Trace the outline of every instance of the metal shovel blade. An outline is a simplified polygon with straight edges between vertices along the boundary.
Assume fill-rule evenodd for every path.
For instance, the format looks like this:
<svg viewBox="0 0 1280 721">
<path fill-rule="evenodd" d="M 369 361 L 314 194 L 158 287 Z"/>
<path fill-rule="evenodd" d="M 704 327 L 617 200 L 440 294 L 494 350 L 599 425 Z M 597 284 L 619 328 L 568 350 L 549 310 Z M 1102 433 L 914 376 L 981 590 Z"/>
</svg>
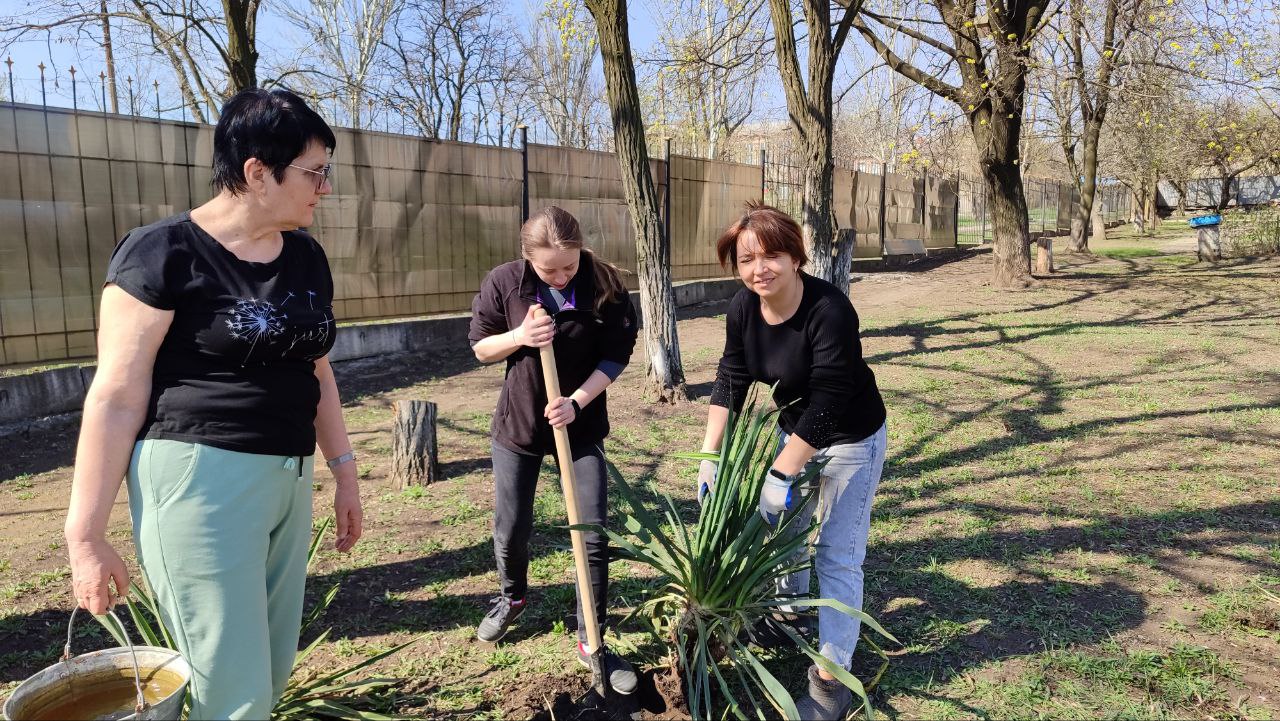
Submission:
<svg viewBox="0 0 1280 721">
<path fill-rule="evenodd" d="M 607 698 L 610 690 L 608 674 L 605 665 L 605 653 L 603 648 L 598 647 L 590 654 L 589 663 L 592 675 L 592 688 L 602 699 Z"/>
</svg>

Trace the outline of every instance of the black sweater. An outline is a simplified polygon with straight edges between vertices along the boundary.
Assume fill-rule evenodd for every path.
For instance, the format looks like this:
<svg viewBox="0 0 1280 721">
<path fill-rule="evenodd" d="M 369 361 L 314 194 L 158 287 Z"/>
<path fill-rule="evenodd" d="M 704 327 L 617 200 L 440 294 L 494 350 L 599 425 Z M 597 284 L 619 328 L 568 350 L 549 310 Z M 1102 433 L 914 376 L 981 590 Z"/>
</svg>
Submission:
<svg viewBox="0 0 1280 721">
<path fill-rule="evenodd" d="M 802 273 L 803 297 L 793 317 L 773 327 L 762 318 L 759 297 L 747 288 L 741 289 L 732 300 L 727 315 L 726 341 L 710 403 L 740 411 L 752 381 L 775 386 L 773 398 L 782 411 L 778 422 L 785 432 L 796 435 L 815 448 L 861 441 L 876 432 L 887 416 L 873 373 L 863 359 L 858 330 L 858 317 L 848 297 L 828 282 Z"/>
<path fill-rule="evenodd" d="M 640 326 L 627 292 L 594 312 L 596 294 L 592 256 L 583 252 L 575 281 L 577 309 L 562 309 L 554 314 L 556 333 L 553 344 L 561 390 L 566 397 L 581 386 L 605 360 L 622 367 L 629 362 Z M 505 380 L 491 424 L 491 439 L 510 450 L 539 456 L 555 452 L 552 430 L 542 413 L 548 401 L 538 348 L 520 347 L 507 357 Z M 526 260 L 517 260 L 498 266 L 489 273 L 473 301 L 469 335 L 470 345 L 520 326 L 532 303 L 537 303 L 537 275 Z M 584 408 L 568 429 L 572 447 L 577 448 L 597 444 L 608 435 L 607 392 L 603 392 Z"/>
</svg>

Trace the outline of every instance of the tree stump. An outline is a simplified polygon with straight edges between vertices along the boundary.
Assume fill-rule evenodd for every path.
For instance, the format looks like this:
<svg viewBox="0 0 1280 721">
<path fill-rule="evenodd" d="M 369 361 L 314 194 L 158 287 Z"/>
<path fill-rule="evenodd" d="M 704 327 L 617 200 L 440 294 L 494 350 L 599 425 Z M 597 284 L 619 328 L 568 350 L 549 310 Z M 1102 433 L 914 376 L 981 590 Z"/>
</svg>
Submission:
<svg viewBox="0 0 1280 721">
<path fill-rule="evenodd" d="M 1199 261 L 1216 262 L 1222 260 L 1222 251 L 1220 237 L 1220 227 L 1216 225 L 1199 227 L 1197 231 L 1197 255 Z"/>
<path fill-rule="evenodd" d="M 432 483 L 440 478 L 437 439 L 437 405 L 433 402 L 422 400 L 398 400 L 393 402 L 394 416 L 392 447 L 392 480 L 397 489 Z"/>
<path fill-rule="evenodd" d="M 1047 275 L 1055 272 L 1053 261 L 1053 238 L 1045 234 L 1041 233 L 1035 240 L 1037 246 L 1036 273 L 1040 275 Z"/>
</svg>

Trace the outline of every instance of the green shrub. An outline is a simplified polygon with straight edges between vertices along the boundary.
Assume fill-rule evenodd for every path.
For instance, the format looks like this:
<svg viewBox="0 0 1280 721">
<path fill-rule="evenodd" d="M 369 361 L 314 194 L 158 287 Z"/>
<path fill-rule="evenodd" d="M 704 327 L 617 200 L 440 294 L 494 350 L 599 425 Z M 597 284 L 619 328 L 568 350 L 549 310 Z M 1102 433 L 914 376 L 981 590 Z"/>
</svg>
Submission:
<svg viewBox="0 0 1280 721">
<path fill-rule="evenodd" d="M 1280 254 L 1280 207 L 1268 207 L 1250 211 L 1228 214 L 1224 219 L 1222 230 L 1222 243 L 1224 255 L 1228 257 L 1244 257 Z"/>
</svg>

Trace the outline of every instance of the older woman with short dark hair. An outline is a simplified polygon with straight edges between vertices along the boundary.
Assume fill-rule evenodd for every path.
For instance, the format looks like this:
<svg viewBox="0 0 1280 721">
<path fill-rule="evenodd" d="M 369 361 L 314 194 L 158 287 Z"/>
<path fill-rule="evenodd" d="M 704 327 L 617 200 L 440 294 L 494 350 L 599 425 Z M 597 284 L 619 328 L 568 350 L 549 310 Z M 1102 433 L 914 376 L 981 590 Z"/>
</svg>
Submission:
<svg viewBox="0 0 1280 721">
<path fill-rule="evenodd" d="M 113 251 L 102 296 L 97 371 L 85 402 L 65 532 L 77 605 L 102 614 L 129 588 L 129 571 L 106 539 L 109 514 L 122 478 L 127 478 L 135 547 L 143 573 L 177 646 L 191 666 L 191 718 L 204 719 L 267 718 L 286 685 L 297 650 L 311 525 L 313 455 L 318 444 L 336 480 L 337 549 L 347 552 L 361 535 L 362 518 L 356 471 L 328 353 L 334 343 L 333 284 L 324 250 L 303 228 L 312 225 L 316 204 L 331 191 L 329 156 L 337 141 L 327 124 L 296 95 L 251 88 L 227 101 L 214 134 L 213 183 L 217 196 L 195 209 L 130 231 Z"/>
<path fill-rule="evenodd" d="M 881 475 L 886 449 L 886 411 L 870 368 L 862 357 L 858 317 L 844 289 L 802 272 L 807 259 L 799 226 L 785 212 L 752 202 L 741 218 L 729 226 L 716 243 L 720 263 L 734 270 L 745 286 L 732 299 L 726 318 L 726 341 L 711 399 L 703 451 L 718 450 L 731 409 L 740 410 L 752 382 L 770 384 L 779 411 L 780 445 L 759 501 L 760 512 L 772 525 L 788 510 L 801 515 L 794 527 L 803 529 L 820 508 L 814 564 L 822 595 L 861 610 L 864 559 L 874 495 Z M 844 719 L 852 693 L 816 664 L 809 669 L 809 694 L 797 704 L 800 719 Z M 819 609 L 819 653 L 847 670 L 859 635 L 859 621 L 835 609 Z M 784 596 L 809 594 L 809 573 L 806 569 L 785 579 L 778 590 Z M 813 490 L 795 487 L 809 462 L 824 463 Z M 713 490 L 715 465 L 706 460 L 699 472 L 699 498 Z"/>
</svg>

